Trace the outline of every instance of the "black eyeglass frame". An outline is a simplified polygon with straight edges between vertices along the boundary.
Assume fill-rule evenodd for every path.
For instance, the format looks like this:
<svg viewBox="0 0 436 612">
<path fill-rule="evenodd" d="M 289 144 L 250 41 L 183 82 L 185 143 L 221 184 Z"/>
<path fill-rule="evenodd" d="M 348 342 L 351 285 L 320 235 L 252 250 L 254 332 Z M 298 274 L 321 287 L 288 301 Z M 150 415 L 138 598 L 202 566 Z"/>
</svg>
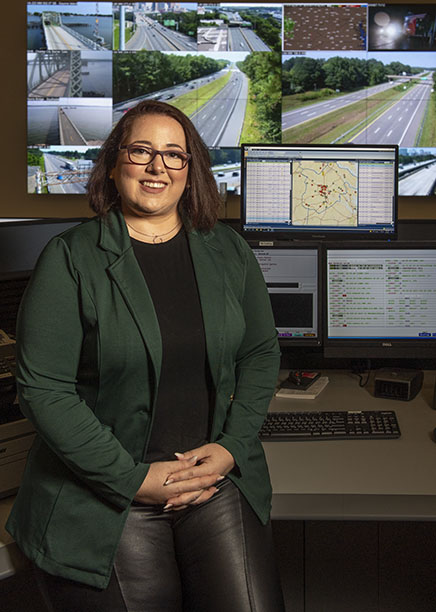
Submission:
<svg viewBox="0 0 436 612">
<path fill-rule="evenodd" d="M 164 150 L 157 150 L 151 147 L 146 146 L 133 143 L 128 145 L 120 145 L 119 150 L 126 149 L 130 163 L 137 165 L 146 166 L 151 164 L 154 160 L 157 154 L 160 155 L 165 168 L 172 170 L 181 170 L 185 168 L 189 162 L 192 157 L 192 155 L 184 151 L 175 151 L 170 149 Z M 129 150 L 133 148 L 142 148 L 146 150 L 151 152 L 152 158 L 148 161 L 143 163 L 132 161 Z M 183 158 L 184 156 L 183 165 L 179 168 L 173 168 L 167 165 L 164 158 L 164 154 L 169 152 L 180 153 Z"/>
</svg>

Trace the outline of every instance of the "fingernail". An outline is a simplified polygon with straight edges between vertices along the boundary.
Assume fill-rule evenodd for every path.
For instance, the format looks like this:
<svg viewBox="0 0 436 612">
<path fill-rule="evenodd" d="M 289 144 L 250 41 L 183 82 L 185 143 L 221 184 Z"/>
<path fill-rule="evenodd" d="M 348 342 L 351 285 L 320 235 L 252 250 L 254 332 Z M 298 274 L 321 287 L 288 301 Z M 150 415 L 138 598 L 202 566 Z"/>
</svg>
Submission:
<svg viewBox="0 0 436 612">
<path fill-rule="evenodd" d="M 224 480 L 225 476 L 219 476 L 217 479 L 217 481 L 221 481 Z"/>
<path fill-rule="evenodd" d="M 168 479 L 164 482 L 164 486 L 166 486 L 174 482 L 174 479 Z"/>
<path fill-rule="evenodd" d="M 188 460 L 188 461 L 195 462 L 196 462 L 198 458 L 197 456 L 194 456 L 189 459 Z"/>
<path fill-rule="evenodd" d="M 174 455 L 179 459 L 184 458 L 184 454 L 183 453 L 175 452 Z"/>
<path fill-rule="evenodd" d="M 166 504 L 163 509 L 164 511 L 168 510 L 173 507 L 173 504 L 169 503 L 170 504 Z"/>
</svg>

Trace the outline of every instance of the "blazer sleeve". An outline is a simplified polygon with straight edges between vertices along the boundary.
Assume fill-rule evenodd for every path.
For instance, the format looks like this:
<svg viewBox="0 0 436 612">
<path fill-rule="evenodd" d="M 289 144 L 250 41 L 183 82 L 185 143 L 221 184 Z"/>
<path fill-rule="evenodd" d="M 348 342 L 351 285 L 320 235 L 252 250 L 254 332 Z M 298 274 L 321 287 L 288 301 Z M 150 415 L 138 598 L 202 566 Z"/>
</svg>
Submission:
<svg viewBox="0 0 436 612">
<path fill-rule="evenodd" d="M 40 258 L 25 293 L 19 312 L 17 324 L 17 387 L 20 406 L 43 440 L 72 472 L 98 495 L 121 509 L 125 509 L 133 498 L 145 477 L 149 466 L 142 463 L 136 463 L 107 427 L 102 424 L 88 405 L 81 398 L 76 391 L 77 375 L 84 333 L 82 307 L 85 293 L 88 304 L 92 302 L 79 274 L 73 265 L 69 249 L 62 238 L 55 238 L 47 245 Z"/>
<path fill-rule="evenodd" d="M 245 335 L 237 353 L 235 364 L 236 387 L 221 436 L 216 440 L 231 452 L 240 471 L 243 476 L 252 448 L 258 441 L 258 432 L 265 418 L 277 381 L 280 364 L 280 353 L 270 300 L 262 273 L 255 257 L 249 246 L 244 241 L 243 248 L 246 268 L 242 305 L 246 327 Z"/>
</svg>

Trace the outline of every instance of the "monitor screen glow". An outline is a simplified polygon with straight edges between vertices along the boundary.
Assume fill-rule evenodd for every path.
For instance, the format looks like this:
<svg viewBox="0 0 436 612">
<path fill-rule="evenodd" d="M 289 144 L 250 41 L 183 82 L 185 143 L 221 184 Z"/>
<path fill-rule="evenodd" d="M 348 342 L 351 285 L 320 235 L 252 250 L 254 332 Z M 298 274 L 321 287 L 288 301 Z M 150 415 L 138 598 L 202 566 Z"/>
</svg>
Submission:
<svg viewBox="0 0 436 612">
<path fill-rule="evenodd" d="M 279 340 L 283 344 L 320 346 L 321 342 L 320 311 L 320 302 L 319 248 L 312 245 L 311 247 L 261 248 L 255 248 L 254 252 L 264 276 L 270 298 Z"/>
<path fill-rule="evenodd" d="M 242 146 L 242 225 L 248 237 L 255 237 L 259 231 L 286 237 L 299 235 L 314 238 L 322 238 L 336 234 L 348 235 L 358 237 L 395 237 L 397 216 L 397 182 L 398 148 L 393 146 L 274 145 L 243 145 Z"/>
<path fill-rule="evenodd" d="M 363 248 L 326 248 L 325 304 L 325 351 L 341 356 L 374 357 L 384 356 L 401 357 L 436 357 L 436 245 L 398 243 L 398 245 L 370 246 Z"/>
</svg>

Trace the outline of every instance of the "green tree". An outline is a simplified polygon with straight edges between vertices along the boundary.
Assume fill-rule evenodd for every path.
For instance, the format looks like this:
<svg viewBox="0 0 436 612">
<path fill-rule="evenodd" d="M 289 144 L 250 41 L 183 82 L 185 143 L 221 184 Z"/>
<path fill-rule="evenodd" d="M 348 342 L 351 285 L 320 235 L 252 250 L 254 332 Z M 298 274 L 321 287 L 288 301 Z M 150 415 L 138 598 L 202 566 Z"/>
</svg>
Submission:
<svg viewBox="0 0 436 612">
<path fill-rule="evenodd" d="M 180 56 L 173 54 L 165 54 L 158 51 L 140 51 L 134 54 L 128 53 L 114 54 L 113 70 L 114 78 L 113 94 L 114 102 L 118 102 L 135 98 L 194 79 L 219 71 L 229 62 L 225 60 L 217 60 L 201 55 L 192 55 Z"/>
<path fill-rule="evenodd" d="M 347 58 L 337 56 L 330 58 L 324 63 L 323 68 L 325 75 L 325 85 L 330 88 L 341 91 L 351 91 L 356 85 L 356 71 L 355 66 L 353 66 Z"/>
<path fill-rule="evenodd" d="M 368 85 L 373 86 L 385 82 L 387 79 L 387 70 L 383 63 L 374 59 L 372 59 L 367 62 L 368 68 Z"/>
<path fill-rule="evenodd" d="M 252 28 L 263 41 L 273 50 L 279 52 L 281 51 L 281 41 L 280 39 L 281 29 L 280 25 L 274 17 L 268 14 L 258 15 L 250 11 L 251 12 L 240 10 L 239 13 L 243 20 L 251 23 Z"/>
<path fill-rule="evenodd" d="M 311 58 L 303 57 L 298 57 L 296 60 L 290 71 L 290 85 L 293 93 L 298 93 L 306 91 L 315 90 L 323 86 L 324 82 L 324 77 L 322 69 L 323 61 Z"/>
<path fill-rule="evenodd" d="M 243 62 L 238 63 L 239 68 L 247 75 L 250 80 L 250 96 L 255 105 L 256 111 L 256 118 L 259 130 L 262 134 L 262 139 L 271 142 L 281 142 L 281 74 L 280 57 L 279 53 L 271 52 L 254 52 L 246 56 Z"/>
</svg>

